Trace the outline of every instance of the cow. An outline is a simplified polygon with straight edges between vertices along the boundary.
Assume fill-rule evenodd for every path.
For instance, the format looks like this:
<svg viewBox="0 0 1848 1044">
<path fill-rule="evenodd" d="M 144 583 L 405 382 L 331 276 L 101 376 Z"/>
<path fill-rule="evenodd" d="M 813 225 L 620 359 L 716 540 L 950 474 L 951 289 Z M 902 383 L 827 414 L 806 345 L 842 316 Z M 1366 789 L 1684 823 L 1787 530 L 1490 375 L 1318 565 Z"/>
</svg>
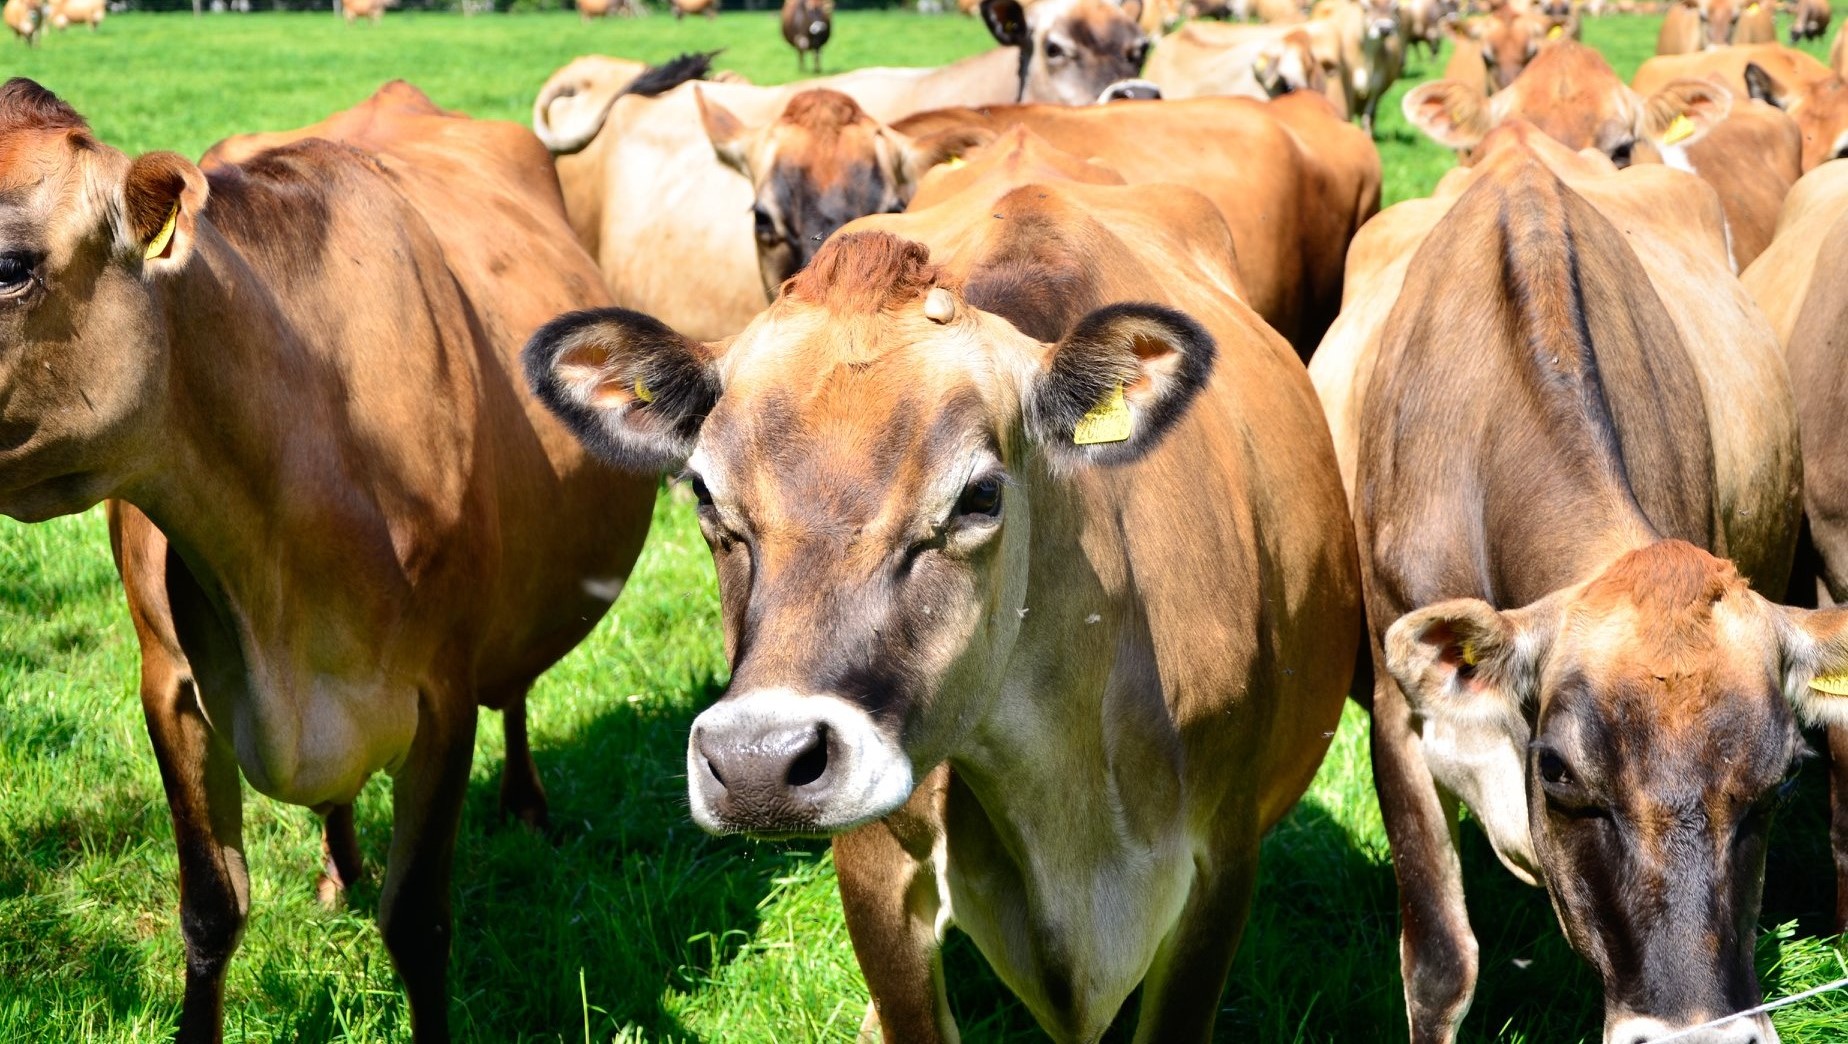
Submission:
<svg viewBox="0 0 1848 1044">
<path fill-rule="evenodd" d="M 44 11 L 42 0 L 5 0 L 3 18 L 7 25 L 23 43 L 30 47 L 35 45 L 44 27 Z"/>
<path fill-rule="evenodd" d="M 751 230 L 738 219 L 753 206 L 749 188 L 719 162 L 702 127 L 692 88 L 682 87 L 653 98 L 622 96 L 561 127 L 540 136 L 554 152 L 573 226 L 598 258 L 617 304 L 646 311 L 695 336 L 716 339 L 738 332 L 765 304 Z M 728 84 L 702 85 L 703 94 L 751 124 L 768 123 L 800 90 L 823 86 L 846 93 L 875 118 L 890 121 L 923 109 L 949 105 L 1003 104 L 1021 100 L 1066 103 L 1095 101 L 1112 84 L 1138 74 L 1147 40 L 1134 22 L 1134 0 L 1125 8 L 1107 0 L 1041 0 L 1022 8 L 1013 0 L 986 0 L 985 21 L 1003 46 L 938 69 L 869 69 L 772 88 Z"/>
<path fill-rule="evenodd" d="M 1739 12 L 1736 0 L 1681 0 L 1669 7 L 1658 36 L 1657 55 L 1686 53 L 1729 45 L 1734 42 Z M 1750 42 L 1769 42 L 1774 36 L 1764 40 L 1755 40 Z"/>
<path fill-rule="evenodd" d="M 813 55 L 814 73 L 821 74 L 821 51 L 830 38 L 833 14 L 833 0 L 784 0 L 781 12 L 781 26 L 783 37 L 797 53 L 799 71 L 806 71 L 805 56 Z"/>
<path fill-rule="evenodd" d="M 1362 126 L 1371 136 L 1378 104 L 1386 92 L 1403 72 L 1405 43 L 1400 26 L 1399 0 L 1318 0 L 1312 12 L 1312 21 L 1326 21 L 1334 27 L 1338 42 L 1340 63 L 1346 74 L 1343 84 L 1347 97 L 1346 111 L 1360 119 Z"/>
<path fill-rule="evenodd" d="M 931 207 L 850 225 L 734 340 L 703 345 L 638 312 L 595 310 L 564 317 L 534 338 L 526 358 L 537 391 L 611 461 L 686 468 L 718 570 L 731 685 L 691 728 L 688 779 L 693 820 L 714 833 L 831 834 L 848 929 L 872 996 L 861 1040 L 955 1041 L 938 953 L 947 926 L 960 926 L 1055 1040 L 1096 1041 L 1140 984 L 1138 1040 L 1207 1041 L 1249 905 L 1261 838 L 1309 784 L 1341 709 L 1359 635 L 1351 527 L 1315 399 L 1290 348 L 1237 298 L 1232 239 L 1213 205 L 1181 184 L 1147 188 L 1058 179 L 1057 170 L 1088 166 L 1015 129 L 1007 149 L 930 176 L 963 184 Z"/>
<path fill-rule="evenodd" d="M 68 28 L 73 24 L 86 24 L 93 31 L 99 28 L 106 14 L 105 0 L 51 0 L 48 6 L 48 19 L 52 27 L 61 31 Z"/>
<path fill-rule="evenodd" d="M 1446 35 L 1447 27 L 1455 22 L 1458 16 L 1458 0 L 1412 0 L 1401 7 L 1403 34 L 1408 50 L 1415 44 L 1423 44 L 1429 58 L 1435 58 Z"/>
<path fill-rule="evenodd" d="M 1647 97 L 1676 79 L 1718 79 L 1737 98 L 1750 97 L 1750 86 L 1745 73 L 1746 65 L 1755 64 L 1785 84 L 1798 88 L 1830 77 L 1830 69 L 1824 64 L 1807 53 L 1774 43 L 1742 46 L 1732 46 L 1678 55 L 1652 57 L 1641 63 L 1630 83 L 1634 90 Z"/>
<path fill-rule="evenodd" d="M 1345 115 L 1347 88 L 1338 33 L 1330 21 L 1286 25 L 1226 25 L 1193 21 L 1154 42 L 1144 75 L 1159 87 L 1163 98 L 1180 99 L 1210 96 L 1269 98 L 1294 90 L 1309 90 L 1325 95 Z"/>
<path fill-rule="evenodd" d="M 1848 241 L 1848 164 L 1827 164 L 1806 173 L 1787 197 L 1777 234 L 1768 250 L 1741 274 L 1741 281 L 1764 310 L 1782 345 L 1792 381 L 1802 446 L 1805 510 L 1812 542 L 1821 563 L 1820 595 L 1837 605 L 1848 602 L 1848 516 L 1843 507 L 1845 491 L 1843 441 L 1837 430 L 1841 407 L 1842 350 L 1837 336 L 1845 304 L 1836 275 L 1843 271 L 1844 243 Z M 1828 729 L 1829 764 L 1832 777 L 1832 833 L 1837 883 L 1834 930 L 1848 932 L 1848 723 L 1837 722 Z"/>
<path fill-rule="evenodd" d="M 1542 20 L 1502 6 L 1483 17 L 1467 23 L 1463 31 L 1453 33 L 1455 48 L 1444 70 L 1444 80 L 1466 84 L 1485 94 L 1505 89 L 1537 55 L 1547 35 Z"/>
<path fill-rule="evenodd" d="M 446 1041 L 451 864 L 480 705 L 504 709 L 509 740 L 502 809 L 528 822 L 544 822 L 544 795 L 525 748 L 524 693 L 533 680 L 588 632 L 622 586 L 648 527 L 654 480 L 600 466 L 520 387 L 519 344 L 556 311 L 606 299 L 594 266 L 572 240 L 543 148 L 522 128 L 446 115 L 401 84 L 319 128 L 346 140 L 310 137 L 205 171 L 171 152 L 130 158 L 100 142 L 74 110 L 30 80 L 0 86 L 0 339 L 0 514 L 39 522 L 112 499 L 111 536 L 141 651 L 141 700 L 174 819 L 187 961 L 180 1040 L 218 1040 L 225 970 L 243 931 L 250 893 L 241 837 L 240 776 L 263 795 L 327 815 L 327 880 L 336 894 L 358 869 L 350 803 L 374 772 L 393 774 L 393 837 L 378 909 L 383 937 L 407 989 L 416 1040 Z"/>
<path fill-rule="evenodd" d="M 1848 72 L 1848 48 L 1844 44 L 1844 35 L 1839 29 L 1830 46 L 1828 61 L 1829 66 L 1840 76 Z"/>
<path fill-rule="evenodd" d="M 1520 880 L 1546 888 L 1568 941 L 1603 983 L 1606 1042 L 1650 1041 L 1755 1006 L 1761 997 L 1752 959 L 1770 819 L 1804 754 L 1799 724 L 1848 719 L 1848 702 L 1809 686 L 1848 669 L 1848 616 L 1780 608 L 1797 532 L 1802 479 L 1791 391 L 1773 333 L 1729 268 L 1721 207 L 1711 186 L 1662 164 L 1618 169 L 1605 155 L 1568 149 L 1534 126 L 1515 120 L 1490 133 L 1475 165 L 1446 176 L 1435 197 L 1388 209 L 1358 237 L 1349 306 L 1310 366 L 1350 471 L 1374 663 L 1372 763 L 1401 893 L 1403 969 L 1412 1041 L 1453 1042 L 1477 980 L 1476 955 L 1455 843 L 1458 804 L 1467 805 L 1503 864 Z M 1705 1044 L 1776 1040 L 1768 1016 L 1758 1014 L 1685 1036 Z M 1664 106 L 1644 128 L 1658 137 L 1673 119 Z"/>
<path fill-rule="evenodd" d="M 1574 40 L 1582 40 L 1582 19 L 1580 10 L 1573 0 L 1546 0 L 1536 8 L 1534 15 L 1542 21 L 1542 37 L 1549 41 L 1567 38 Z"/>
<path fill-rule="evenodd" d="M 1734 45 L 1745 46 L 1777 42 L 1775 24 L 1775 6 L 1767 0 L 1747 0 L 1738 15 L 1731 41 Z"/>
<path fill-rule="evenodd" d="M 831 233 L 855 217 L 904 208 L 926 171 L 939 162 L 984 143 L 1011 126 L 1025 126 L 1066 152 L 1096 160 L 1134 184 L 1183 180 L 1213 200 L 1232 230 L 1249 304 L 1305 355 L 1339 309 L 1345 245 L 1379 206 L 1379 156 L 1366 135 L 1344 123 L 1318 95 L 1290 94 L 1267 103 L 1228 98 L 1114 104 L 1102 107 L 1014 106 L 938 110 L 882 126 L 843 96 L 809 92 L 796 98 L 776 122 L 753 130 L 712 104 L 706 108 L 708 130 L 723 160 L 750 180 L 760 270 L 766 297 L 809 261 Z"/>
<path fill-rule="evenodd" d="M 1827 0 L 1797 0 L 1789 30 L 1789 36 L 1792 46 L 1804 41 L 1821 39 L 1825 36 L 1832 18 L 1832 9 Z"/>
<path fill-rule="evenodd" d="M 1307 20 L 1306 5 L 1299 0 L 1255 0 L 1254 10 L 1258 21 L 1267 24 L 1280 25 L 1301 23 Z"/>
<path fill-rule="evenodd" d="M 717 18 L 720 5 L 719 0 L 670 0 L 670 5 L 673 11 L 676 21 L 681 21 L 688 15 L 702 15 L 709 21 Z"/>
<path fill-rule="evenodd" d="M 363 18 L 376 24 L 381 20 L 387 5 L 385 0 L 341 0 L 341 8 L 344 19 L 350 25 Z"/>
<path fill-rule="evenodd" d="M 1405 96 L 1404 107 L 1408 120 L 1441 143 L 1468 152 L 1495 125 L 1519 116 L 1573 149 L 1597 148 L 1621 167 L 1634 162 L 1662 162 L 1695 172 L 1718 190 L 1727 215 L 1730 243 L 1739 268 L 1751 262 L 1770 240 L 1784 193 L 1800 174 L 1801 140 L 1794 122 L 1771 106 L 1756 102 L 1735 105 L 1731 91 L 1709 80 L 1676 78 L 1647 97 L 1624 85 L 1596 51 L 1568 39 L 1545 46 L 1516 82 L 1490 98 L 1467 86 L 1439 82 L 1420 86 Z M 1643 131 L 1658 110 L 1686 117 L 1654 139 Z"/>
<path fill-rule="evenodd" d="M 1801 170 L 1808 172 L 1829 161 L 1848 156 L 1848 84 L 1834 71 L 1817 78 L 1779 76 L 1753 61 L 1744 68 L 1743 75 L 1750 97 L 1772 105 L 1786 112 L 1796 125 L 1801 139 Z"/>
</svg>

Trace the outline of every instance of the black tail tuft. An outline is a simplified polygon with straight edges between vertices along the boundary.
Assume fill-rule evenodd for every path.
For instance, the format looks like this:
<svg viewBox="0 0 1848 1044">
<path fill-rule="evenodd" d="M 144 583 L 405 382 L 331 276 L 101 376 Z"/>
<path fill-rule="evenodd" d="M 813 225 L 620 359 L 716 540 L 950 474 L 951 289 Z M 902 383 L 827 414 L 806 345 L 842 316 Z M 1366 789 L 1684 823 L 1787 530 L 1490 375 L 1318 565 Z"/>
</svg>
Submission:
<svg viewBox="0 0 1848 1044">
<path fill-rule="evenodd" d="M 704 79 L 711 70 L 711 62 L 721 51 L 683 54 L 663 64 L 651 67 L 639 75 L 622 90 L 623 95 L 657 96 L 685 82 Z"/>
</svg>

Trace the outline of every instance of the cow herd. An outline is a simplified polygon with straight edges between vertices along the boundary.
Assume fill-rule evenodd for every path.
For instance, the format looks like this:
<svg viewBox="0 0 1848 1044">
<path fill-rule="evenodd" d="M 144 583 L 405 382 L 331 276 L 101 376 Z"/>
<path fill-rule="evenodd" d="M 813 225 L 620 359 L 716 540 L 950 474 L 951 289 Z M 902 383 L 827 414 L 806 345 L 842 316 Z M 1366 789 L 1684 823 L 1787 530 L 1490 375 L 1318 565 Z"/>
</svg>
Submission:
<svg viewBox="0 0 1848 1044">
<path fill-rule="evenodd" d="M 1413 1042 L 1454 1042 L 1479 973 L 1456 839 L 1464 806 L 1512 875 L 1547 890 L 1566 938 L 1603 983 L 1606 1041 L 1775 1042 L 1752 961 L 1771 819 L 1820 728 L 1839 797 L 1848 786 L 1848 611 L 1787 606 L 1802 535 L 1824 603 L 1848 598 L 1848 342 L 1848 122 L 1840 71 L 1775 43 L 1703 45 L 1649 61 L 1628 85 L 1585 44 L 1574 6 L 1499 7 L 1471 20 L 1381 0 L 1332 0 L 1289 30 L 1192 22 L 1150 44 L 1140 0 L 981 0 L 996 48 L 945 67 L 865 69 L 773 88 L 708 74 L 708 55 L 661 64 L 581 57 L 541 87 L 531 130 L 443 111 L 403 82 L 309 128 L 227 138 L 196 163 L 169 152 L 124 156 L 51 92 L 23 78 L 0 87 L 0 513 L 31 523 L 102 504 L 141 652 L 141 701 L 175 825 L 186 963 L 180 1040 L 220 1040 L 225 976 L 249 913 L 240 784 L 325 817 L 321 898 L 334 903 L 360 870 L 351 803 L 371 775 L 392 776 L 394 824 L 378 917 L 420 1041 L 447 1040 L 452 858 L 481 707 L 502 712 L 505 814 L 542 827 L 548 806 L 526 739 L 525 694 L 611 607 L 644 542 L 659 475 L 685 482 L 716 565 L 729 686 L 686 739 L 689 813 L 708 832 L 832 837 L 845 918 L 871 995 L 862 1040 L 956 1041 L 939 948 L 959 927 L 1055 1040 L 1096 1042 L 1137 992 L 1137 1041 L 1208 1040 L 1257 881 L 1260 840 L 1309 787 L 1347 698 L 1370 710 L 1372 767 L 1401 895 L 1404 994 Z M 1447 76 L 1405 96 L 1406 118 L 1460 158 L 1432 195 L 1380 210 L 1381 160 L 1365 129 L 1405 46 L 1468 39 Z M 1837 805 L 1838 923 L 1848 912 L 1848 801 Z"/>
</svg>

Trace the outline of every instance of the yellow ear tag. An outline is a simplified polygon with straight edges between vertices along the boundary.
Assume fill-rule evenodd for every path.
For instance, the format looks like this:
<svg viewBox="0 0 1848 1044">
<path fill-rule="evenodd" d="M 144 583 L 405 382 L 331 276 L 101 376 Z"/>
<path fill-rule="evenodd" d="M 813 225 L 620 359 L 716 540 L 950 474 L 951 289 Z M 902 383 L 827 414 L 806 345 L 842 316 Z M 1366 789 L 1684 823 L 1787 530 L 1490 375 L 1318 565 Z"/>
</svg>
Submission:
<svg viewBox="0 0 1848 1044">
<path fill-rule="evenodd" d="M 1848 674 L 1839 673 L 1812 678 L 1809 684 L 1810 688 L 1826 694 L 1838 696 L 1848 696 Z"/>
<path fill-rule="evenodd" d="M 1554 25 L 1547 31 L 1547 39 L 1552 40 L 1557 40 L 1564 36 L 1565 28 L 1559 25 Z"/>
<path fill-rule="evenodd" d="M 651 404 L 655 401 L 655 397 L 649 388 L 637 377 L 634 382 L 634 393 L 636 398 L 646 404 Z"/>
<path fill-rule="evenodd" d="M 1695 126 L 1689 117 L 1684 114 L 1679 114 L 1672 120 L 1663 136 L 1663 143 L 1672 145 L 1688 138 L 1695 132 Z"/>
<path fill-rule="evenodd" d="M 163 225 L 146 247 L 143 260 L 155 260 L 165 252 L 172 238 L 176 224 L 179 205 L 177 199 L 171 207 Z"/>
<path fill-rule="evenodd" d="M 1749 15 L 1754 15 L 1758 12 L 1760 5 L 1757 3 L 1752 3 L 1746 7 L 1745 13 Z"/>
<path fill-rule="evenodd" d="M 1133 422 L 1125 400 L 1122 385 L 1118 384 L 1107 398 L 1084 415 L 1074 427 L 1073 442 L 1078 446 L 1127 441 L 1132 432 Z"/>
<path fill-rule="evenodd" d="M 951 155 L 943 164 L 947 169 L 952 170 L 958 169 L 966 165 L 966 160 L 960 155 Z"/>
<path fill-rule="evenodd" d="M 1466 639 L 1461 643 L 1461 655 L 1463 663 L 1467 666 L 1474 667 L 1479 663 L 1479 653 L 1473 641 Z"/>
</svg>

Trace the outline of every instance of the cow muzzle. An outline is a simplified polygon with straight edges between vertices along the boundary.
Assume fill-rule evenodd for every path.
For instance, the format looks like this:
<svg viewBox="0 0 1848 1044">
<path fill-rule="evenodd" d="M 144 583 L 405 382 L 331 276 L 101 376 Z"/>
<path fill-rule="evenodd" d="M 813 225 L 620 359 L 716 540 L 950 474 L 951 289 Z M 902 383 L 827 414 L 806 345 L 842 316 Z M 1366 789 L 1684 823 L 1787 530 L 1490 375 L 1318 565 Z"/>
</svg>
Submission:
<svg viewBox="0 0 1848 1044">
<path fill-rule="evenodd" d="M 782 688 L 755 691 L 727 698 L 695 718 L 687 750 L 691 816 L 703 829 L 716 834 L 743 833 L 766 836 L 834 834 L 879 818 L 901 807 L 913 789 L 912 767 L 904 752 L 861 708 L 835 696 L 802 694 Z"/>
<path fill-rule="evenodd" d="M 1157 100 L 1162 97 L 1160 87 L 1151 80 L 1136 78 L 1116 81 L 1105 88 L 1098 98 L 1098 103 L 1103 104 L 1123 100 Z"/>
<path fill-rule="evenodd" d="M 1608 1022 L 1604 1039 L 1606 1044 L 1648 1044 L 1681 1032 L 1686 1035 L 1673 1036 L 1673 1044 L 1778 1044 L 1779 1039 L 1767 1016 L 1760 1015 L 1753 1018 L 1734 1019 L 1717 1026 L 1689 1033 L 1687 1025 L 1677 1026 L 1652 1018 L 1630 1016 Z"/>
</svg>

